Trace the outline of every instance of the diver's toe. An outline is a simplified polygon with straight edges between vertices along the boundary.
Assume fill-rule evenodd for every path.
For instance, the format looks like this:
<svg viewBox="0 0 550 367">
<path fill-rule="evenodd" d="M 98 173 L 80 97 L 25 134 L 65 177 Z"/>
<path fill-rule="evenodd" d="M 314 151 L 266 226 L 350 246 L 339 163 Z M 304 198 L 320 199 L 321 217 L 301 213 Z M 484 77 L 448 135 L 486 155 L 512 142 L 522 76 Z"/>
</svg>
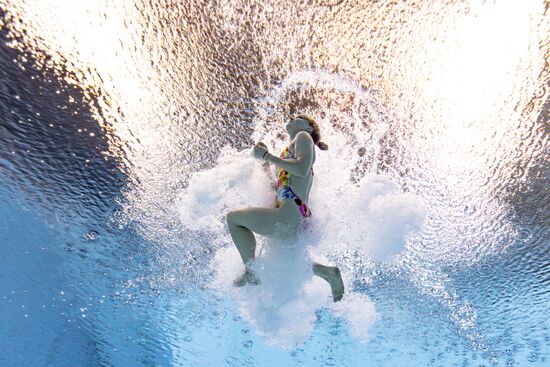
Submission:
<svg viewBox="0 0 550 367">
<path fill-rule="evenodd" d="M 249 272 L 245 272 L 245 273 L 233 281 L 233 285 L 237 287 L 241 287 L 246 285 L 247 284 L 256 285 L 260 284 L 260 280 L 253 274 Z"/>
<path fill-rule="evenodd" d="M 233 281 L 233 285 L 237 287 L 241 287 L 245 285 L 246 283 L 245 275 L 242 275 Z"/>
</svg>

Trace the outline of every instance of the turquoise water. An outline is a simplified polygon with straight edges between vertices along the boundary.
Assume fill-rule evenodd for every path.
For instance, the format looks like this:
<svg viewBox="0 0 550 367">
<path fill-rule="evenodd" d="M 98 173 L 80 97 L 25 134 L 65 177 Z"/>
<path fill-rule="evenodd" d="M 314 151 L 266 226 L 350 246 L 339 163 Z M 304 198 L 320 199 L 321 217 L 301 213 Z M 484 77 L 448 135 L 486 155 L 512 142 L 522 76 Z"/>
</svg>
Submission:
<svg viewBox="0 0 550 367">
<path fill-rule="evenodd" d="M 312 1 L 308 4 L 255 2 L 42 2 L 0 0 L 0 366 L 316 366 L 546 366 L 550 357 L 549 306 L 550 244 L 548 98 L 548 11 L 543 1 L 364 3 Z M 266 278 L 261 286 L 235 290 L 229 283 L 242 270 L 223 219 L 228 210 L 239 206 L 272 205 L 271 178 L 247 150 L 254 141 L 263 140 L 274 153 L 285 146 L 284 122 L 298 110 L 317 117 L 330 150 L 318 153 L 310 203 L 315 217 L 311 229 L 291 248 L 261 238 L 258 265 Z M 347 285 L 346 298 L 336 306 L 330 302 L 328 287 L 302 270 L 310 256 L 340 266 Z"/>
</svg>

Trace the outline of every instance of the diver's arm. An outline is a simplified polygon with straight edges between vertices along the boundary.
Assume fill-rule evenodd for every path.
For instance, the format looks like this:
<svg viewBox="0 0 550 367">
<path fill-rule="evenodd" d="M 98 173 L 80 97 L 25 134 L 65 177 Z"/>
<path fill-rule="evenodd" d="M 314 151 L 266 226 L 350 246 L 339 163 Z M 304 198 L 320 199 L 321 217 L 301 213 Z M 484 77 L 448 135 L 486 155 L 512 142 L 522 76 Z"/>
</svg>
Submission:
<svg viewBox="0 0 550 367">
<path fill-rule="evenodd" d="M 265 160 L 276 165 L 294 175 L 303 177 L 307 175 L 311 167 L 312 163 L 313 140 L 307 132 L 301 132 L 296 135 L 295 152 L 296 159 L 282 159 L 268 153 L 266 155 Z"/>
</svg>

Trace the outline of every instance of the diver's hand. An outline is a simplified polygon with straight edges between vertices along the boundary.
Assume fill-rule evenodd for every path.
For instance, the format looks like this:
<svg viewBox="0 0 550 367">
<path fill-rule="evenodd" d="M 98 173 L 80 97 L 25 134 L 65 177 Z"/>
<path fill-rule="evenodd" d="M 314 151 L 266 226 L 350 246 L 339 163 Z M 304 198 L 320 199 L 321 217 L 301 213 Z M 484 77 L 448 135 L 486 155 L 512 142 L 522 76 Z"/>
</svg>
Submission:
<svg viewBox="0 0 550 367">
<path fill-rule="evenodd" d="M 254 146 L 253 151 L 253 156 L 258 159 L 262 160 L 269 154 L 268 151 L 267 147 L 264 143 L 260 142 L 259 142 Z"/>
</svg>

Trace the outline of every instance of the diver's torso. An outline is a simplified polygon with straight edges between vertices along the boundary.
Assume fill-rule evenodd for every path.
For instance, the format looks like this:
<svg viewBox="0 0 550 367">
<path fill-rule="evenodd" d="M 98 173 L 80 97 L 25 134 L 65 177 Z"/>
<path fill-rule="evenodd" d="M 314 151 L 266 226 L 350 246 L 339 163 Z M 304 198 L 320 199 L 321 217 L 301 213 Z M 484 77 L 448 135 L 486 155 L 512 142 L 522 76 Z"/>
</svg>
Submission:
<svg viewBox="0 0 550 367">
<path fill-rule="evenodd" d="M 315 149 L 313 149 L 313 153 L 312 163 L 311 167 L 306 176 L 301 177 L 290 173 L 290 177 L 289 184 L 295 194 L 304 202 L 308 205 L 308 200 L 313 180 L 313 165 L 315 161 Z M 294 156 L 295 150 L 295 144 L 293 140 L 289 145 L 289 149 L 290 153 Z M 294 200 L 282 200 L 282 206 L 288 205 L 290 203 L 295 206 Z"/>
</svg>

